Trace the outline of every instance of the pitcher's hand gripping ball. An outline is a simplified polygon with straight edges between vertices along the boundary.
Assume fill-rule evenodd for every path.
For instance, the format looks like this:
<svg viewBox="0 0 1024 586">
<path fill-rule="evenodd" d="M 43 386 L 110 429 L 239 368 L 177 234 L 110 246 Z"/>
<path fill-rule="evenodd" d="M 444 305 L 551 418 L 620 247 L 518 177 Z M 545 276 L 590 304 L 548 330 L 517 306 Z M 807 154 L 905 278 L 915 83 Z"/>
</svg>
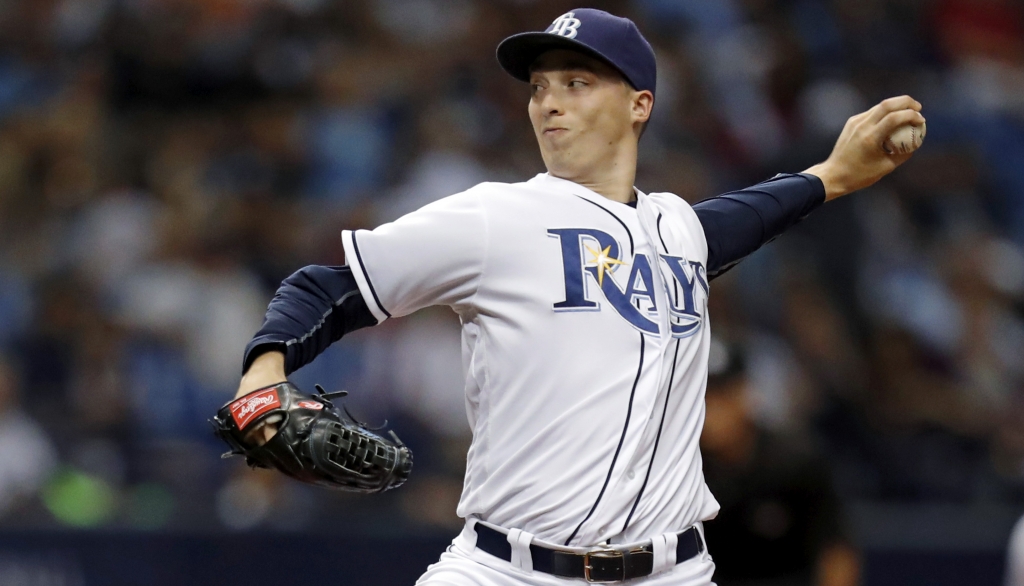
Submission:
<svg viewBox="0 0 1024 586">
<path fill-rule="evenodd" d="M 926 134 L 926 126 L 923 122 L 921 125 L 916 125 L 908 124 L 898 127 L 883 143 L 883 150 L 888 154 L 898 154 L 903 155 L 911 153 L 921 146 Z"/>
<path fill-rule="evenodd" d="M 330 399 L 346 395 L 344 391 L 326 394 L 318 384 L 316 395 L 305 394 L 289 382 L 283 382 L 250 393 L 227 403 L 211 421 L 216 435 L 228 443 L 231 449 L 223 457 L 242 455 L 249 466 L 276 469 L 300 481 L 351 492 L 381 492 L 401 485 L 408 479 L 412 466 L 412 453 L 391 430 L 390 440 L 374 432 L 348 414 L 337 409 Z M 264 423 L 277 425 L 277 433 L 261 446 L 247 440 L 246 435 Z"/>
</svg>

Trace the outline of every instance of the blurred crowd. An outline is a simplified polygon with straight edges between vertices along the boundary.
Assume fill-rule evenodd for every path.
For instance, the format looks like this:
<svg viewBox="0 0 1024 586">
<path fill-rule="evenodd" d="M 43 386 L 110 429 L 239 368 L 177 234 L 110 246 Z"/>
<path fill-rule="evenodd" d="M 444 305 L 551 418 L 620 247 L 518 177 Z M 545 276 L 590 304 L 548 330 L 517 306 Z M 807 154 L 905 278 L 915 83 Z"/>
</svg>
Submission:
<svg viewBox="0 0 1024 586">
<path fill-rule="evenodd" d="M 342 264 L 341 229 L 373 226 L 485 180 L 520 181 L 544 171 L 526 114 L 528 89 L 499 70 L 493 49 L 506 34 L 542 28 L 576 3 L 563 0 L 9 0 L 0 3 L 0 526 L 326 530 L 358 526 L 385 533 L 459 527 L 455 512 L 469 438 L 463 401 L 458 320 L 448 309 L 431 310 L 352 334 L 293 377 L 301 386 L 349 390 L 351 411 L 371 423 L 389 422 L 415 451 L 417 469 L 405 488 L 381 496 L 352 497 L 310 488 L 218 458 L 222 449 L 205 422 L 237 389 L 242 351 L 280 280 L 306 264 Z M 611 0 L 586 3 L 635 19 L 658 53 L 659 87 L 653 119 L 641 143 L 640 190 L 673 192 L 693 202 L 785 172 L 797 172 L 825 158 L 846 119 L 888 96 L 910 94 L 922 102 L 929 122 L 925 147 L 906 165 L 872 189 L 834 202 L 712 284 L 710 323 L 716 336 L 743 351 L 748 381 L 742 398 L 757 426 L 820 452 L 841 501 L 1024 503 L 1024 164 L 1024 6 L 1015 0 Z"/>
</svg>

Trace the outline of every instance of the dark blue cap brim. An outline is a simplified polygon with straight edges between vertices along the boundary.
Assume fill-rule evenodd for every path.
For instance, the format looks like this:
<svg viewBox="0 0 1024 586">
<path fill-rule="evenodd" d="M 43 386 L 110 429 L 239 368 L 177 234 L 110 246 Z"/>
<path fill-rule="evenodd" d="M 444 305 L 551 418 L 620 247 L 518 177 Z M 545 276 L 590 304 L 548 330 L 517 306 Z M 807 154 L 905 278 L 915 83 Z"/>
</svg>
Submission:
<svg viewBox="0 0 1024 586">
<path fill-rule="evenodd" d="M 497 48 L 496 57 L 503 69 L 515 78 L 525 82 L 530 80 L 530 68 L 534 61 L 543 53 L 550 50 L 561 49 L 579 52 L 599 59 L 620 73 L 635 90 L 637 85 L 606 56 L 586 45 L 578 41 L 558 35 L 545 32 L 526 32 L 511 36 L 503 40 Z"/>
</svg>

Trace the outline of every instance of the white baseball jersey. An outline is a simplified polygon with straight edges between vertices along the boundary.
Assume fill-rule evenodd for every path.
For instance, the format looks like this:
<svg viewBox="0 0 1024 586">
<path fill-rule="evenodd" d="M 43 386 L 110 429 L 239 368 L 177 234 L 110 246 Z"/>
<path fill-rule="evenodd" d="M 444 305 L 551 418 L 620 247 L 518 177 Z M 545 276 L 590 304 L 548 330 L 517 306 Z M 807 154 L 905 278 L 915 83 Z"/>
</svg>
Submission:
<svg viewBox="0 0 1024 586">
<path fill-rule="evenodd" d="M 707 358 L 710 338 L 707 312 L 706 241 L 698 218 L 686 202 L 673 194 L 638 194 L 637 208 L 610 200 L 573 182 L 542 174 L 522 184 L 484 183 L 426 206 L 378 229 L 342 232 L 346 257 L 371 312 L 381 321 L 437 304 L 451 306 L 461 318 L 467 411 L 473 435 L 458 515 L 525 531 L 544 542 L 574 546 L 637 542 L 714 517 L 719 507 L 704 482 L 698 443 L 703 423 Z"/>
</svg>

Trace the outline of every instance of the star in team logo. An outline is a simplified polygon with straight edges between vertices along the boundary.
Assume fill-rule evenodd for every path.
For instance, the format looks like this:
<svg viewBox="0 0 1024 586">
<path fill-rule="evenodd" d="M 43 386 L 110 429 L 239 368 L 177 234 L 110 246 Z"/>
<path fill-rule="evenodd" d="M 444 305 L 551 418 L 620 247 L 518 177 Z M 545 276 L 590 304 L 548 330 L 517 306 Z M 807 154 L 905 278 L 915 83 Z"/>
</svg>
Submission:
<svg viewBox="0 0 1024 586">
<path fill-rule="evenodd" d="M 586 246 L 587 250 L 595 257 L 590 261 L 597 265 L 597 274 L 599 286 L 603 286 L 603 279 L 606 269 L 610 274 L 614 269 L 614 265 L 620 265 L 624 264 L 622 261 L 610 256 L 610 252 L 611 246 L 607 246 L 603 250 L 598 251 Z"/>
</svg>

